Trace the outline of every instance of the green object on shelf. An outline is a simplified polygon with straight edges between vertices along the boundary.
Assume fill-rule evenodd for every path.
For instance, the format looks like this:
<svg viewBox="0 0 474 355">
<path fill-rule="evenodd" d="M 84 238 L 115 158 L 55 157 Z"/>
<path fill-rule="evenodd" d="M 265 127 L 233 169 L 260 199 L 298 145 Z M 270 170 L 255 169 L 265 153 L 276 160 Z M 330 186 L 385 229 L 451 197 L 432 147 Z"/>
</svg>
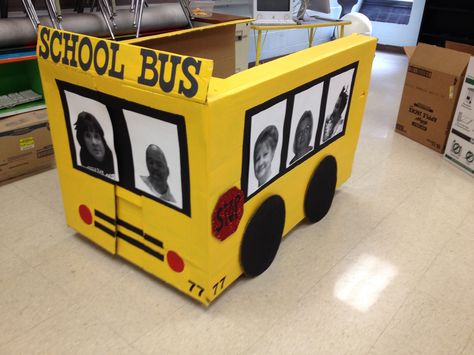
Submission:
<svg viewBox="0 0 474 355">
<path fill-rule="evenodd" d="M 30 89 L 41 95 L 43 95 L 38 68 L 37 61 L 35 60 L 25 60 L 27 61 L 22 61 L 0 64 L 0 96 L 14 92 L 18 92 Z"/>
<path fill-rule="evenodd" d="M 29 59 L 25 60 L 0 63 L 0 96 L 22 92 L 26 90 L 31 90 L 43 97 L 43 92 L 41 84 L 37 61 L 36 59 Z M 0 109 L 0 118 L 35 110 L 45 108 L 45 103 L 44 98 L 40 100 L 34 101 L 16 105 L 13 107 L 9 107 Z"/>
</svg>

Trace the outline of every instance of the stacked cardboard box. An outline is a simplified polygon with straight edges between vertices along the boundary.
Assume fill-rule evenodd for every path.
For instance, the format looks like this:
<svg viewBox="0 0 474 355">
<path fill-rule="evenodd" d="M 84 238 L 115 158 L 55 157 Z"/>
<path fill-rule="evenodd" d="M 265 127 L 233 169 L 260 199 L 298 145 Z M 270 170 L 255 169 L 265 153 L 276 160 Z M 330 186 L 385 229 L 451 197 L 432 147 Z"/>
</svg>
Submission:
<svg viewBox="0 0 474 355">
<path fill-rule="evenodd" d="M 445 151 L 445 146 L 466 68 L 470 58 L 469 54 L 449 49 L 421 43 L 414 47 L 406 47 L 405 51 L 409 58 L 409 64 L 396 127 L 397 132 L 406 136 L 441 153 Z"/>
<path fill-rule="evenodd" d="M 54 163 L 53 149 L 46 110 L 35 111 L 0 119 L 0 181 L 2 181 L 25 174 L 51 167 Z"/>
</svg>

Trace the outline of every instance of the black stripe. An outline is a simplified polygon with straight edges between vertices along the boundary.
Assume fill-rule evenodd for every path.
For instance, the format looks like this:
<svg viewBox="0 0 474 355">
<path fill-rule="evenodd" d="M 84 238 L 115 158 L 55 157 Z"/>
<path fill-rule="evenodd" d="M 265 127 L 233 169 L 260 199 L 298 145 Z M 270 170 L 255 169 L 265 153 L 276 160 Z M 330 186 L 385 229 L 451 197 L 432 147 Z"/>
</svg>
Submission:
<svg viewBox="0 0 474 355">
<path fill-rule="evenodd" d="M 112 218 L 97 210 L 94 210 L 95 216 L 96 216 L 110 223 L 111 224 L 115 225 L 116 223 L 115 219 Z"/>
<path fill-rule="evenodd" d="M 122 226 L 127 229 L 141 236 L 143 236 L 143 230 L 136 227 L 120 219 L 117 220 L 118 225 Z"/>
<path fill-rule="evenodd" d="M 94 223 L 94 226 L 106 233 L 115 238 L 115 232 L 98 222 L 96 220 Z"/>
<path fill-rule="evenodd" d="M 163 242 L 147 234 L 145 234 L 144 237 L 146 240 L 152 243 L 161 248 L 163 248 Z"/>
<path fill-rule="evenodd" d="M 471 138 L 467 135 L 455 129 L 452 129 L 452 133 L 453 133 L 460 137 L 469 142 L 471 142 Z"/>
<path fill-rule="evenodd" d="M 164 260 L 164 259 L 163 255 L 155 251 L 136 240 L 124 234 L 119 231 L 117 231 L 117 236 L 127 242 L 135 246 L 136 247 L 141 249 L 147 253 L 157 258 L 162 261 Z"/>
<path fill-rule="evenodd" d="M 39 124 L 24 128 L 20 128 L 12 130 L 5 132 L 0 133 L 0 137 L 11 136 L 16 136 L 28 134 L 32 132 L 33 130 L 41 128 L 47 127 L 47 123 L 41 123 Z"/>
</svg>

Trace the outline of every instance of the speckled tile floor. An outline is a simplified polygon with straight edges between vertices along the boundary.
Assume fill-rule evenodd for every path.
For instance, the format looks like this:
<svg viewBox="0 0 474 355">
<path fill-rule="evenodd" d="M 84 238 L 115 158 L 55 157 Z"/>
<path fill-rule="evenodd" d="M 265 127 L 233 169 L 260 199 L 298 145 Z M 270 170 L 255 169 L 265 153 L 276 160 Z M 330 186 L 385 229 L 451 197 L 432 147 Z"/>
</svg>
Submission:
<svg viewBox="0 0 474 355">
<path fill-rule="evenodd" d="M 299 224 L 282 244 L 277 258 L 269 270 L 256 279 L 240 279 L 207 309 L 117 257 L 112 257 L 75 233 L 65 225 L 56 169 L 0 186 L 0 354 L 240 354 L 430 354 L 474 354 L 474 180 L 442 159 L 441 155 L 395 133 L 394 129 L 407 63 L 405 56 L 378 52 L 375 59 L 370 92 L 352 177 L 337 193 L 331 210 L 324 220 L 315 225 Z"/>
</svg>

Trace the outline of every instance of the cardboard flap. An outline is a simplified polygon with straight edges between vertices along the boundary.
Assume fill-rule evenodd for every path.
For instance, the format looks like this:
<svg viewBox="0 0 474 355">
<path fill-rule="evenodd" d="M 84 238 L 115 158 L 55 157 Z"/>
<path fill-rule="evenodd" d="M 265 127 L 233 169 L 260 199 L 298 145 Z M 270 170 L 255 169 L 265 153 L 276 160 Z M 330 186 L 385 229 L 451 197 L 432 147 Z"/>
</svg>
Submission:
<svg viewBox="0 0 474 355">
<path fill-rule="evenodd" d="M 470 54 L 472 56 L 474 56 L 474 46 L 472 45 L 450 41 L 446 41 L 445 43 L 445 47 L 451 49 L 462 52 Z"/>
<path fill-rule="evenodd" d="M 469 54 L 459 52 L 454 50 L 421 43 L 419 43 L 412 55 L 410 59 L 410 65 L 414 65 L 434 70 L 456 76 L 461 76 L 466 68 L 470 58 Z"/>
<path fill-rule="evenodd" d="M 405 53 L 408 58 L 408 59 L 412 59 L 411 58 L 416 48 L 416 46 L 406 46 L 404 47 L 403 48 Z"/>
</svg>

